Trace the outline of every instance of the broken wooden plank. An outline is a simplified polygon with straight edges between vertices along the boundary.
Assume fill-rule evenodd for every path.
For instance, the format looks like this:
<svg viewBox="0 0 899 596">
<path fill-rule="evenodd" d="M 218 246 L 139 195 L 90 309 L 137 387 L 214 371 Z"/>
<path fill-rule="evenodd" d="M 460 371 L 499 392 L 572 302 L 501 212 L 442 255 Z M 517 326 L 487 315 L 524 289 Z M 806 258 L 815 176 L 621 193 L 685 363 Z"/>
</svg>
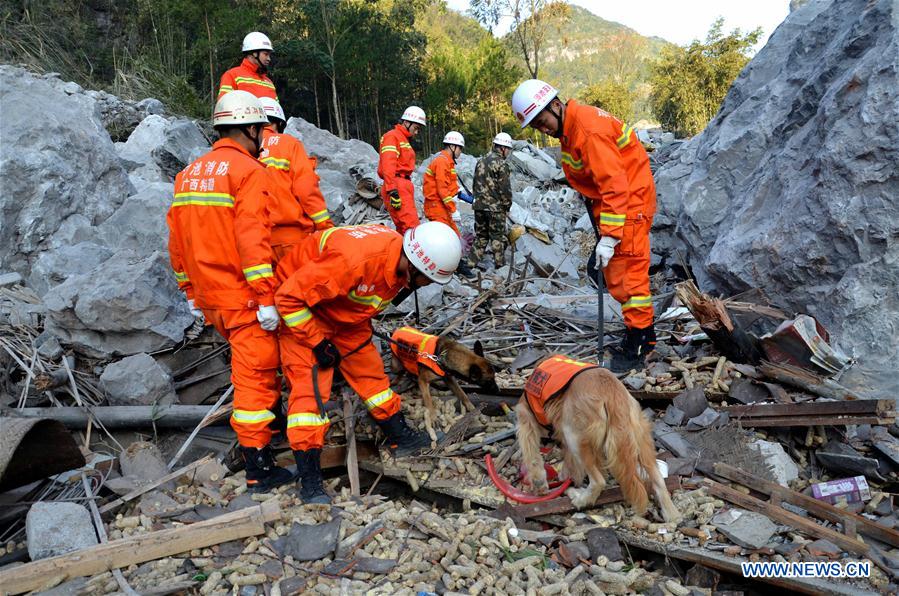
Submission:
<svg viewBox="0 0 899 596">
<path fill-rule="evenodd" d="M 487 514 L 496 517 L 503 518 L 507 515 L 512 514 L 513 518 L 517 517 L 526 518 L 536 518 L 548 515 L 572 512 L 576 510 L 568 497 L 560 497 L 555 499 L 538 503 L 517 505 L 501 508 L 497 511 Z M 620 487 L 609 487 L 601 493 L 594 504 L 593 507 L 619 502 L 625 500 Z M 679 477 L 674 476 L 666 479 L 665 482 L 669 492 L 679 489 L 680 485 Z"/>
<path fill-rule="evenodd" d="M 5 593 L 17 594 L 37 589 L 56 579 L 64 581 L 78 577 L 92 575 L 209 546 L 265 533 L 265 523 L 280 519 L 280 509 L 277 498 L 273 498 L 257 506 L 247 508 L 187 526 L 163 530 L 121 539 L 0 571 L 0 585 Z"/>
<path fill-rule="evenodd" d="M 859 396 L 855 394 L 835 381 L 817 375 L 807 370 L 798 367 L 772 363 L 764 360 L 756 369 L 763 375 L 768 378 L 803 390 L 812 394 L 837 400 L 859 400 Z"/>
<path fill-rule="evenodd" d="M 156 488 L 165 483 L 178 478 L 193 471 L 212 460 L 212 456 L 208 455 L 202 458 L 166 475 L 155 481 L 140 487 L 128 493 L 101 507 L 99 511 L 101 514 L 106 513 Z"/>
<path fill-rule="evenodd" d="M 895 413 L 895 402 L 891 400 L 853 400 L 849 401 L 825 401 L 794 403 L 762 403 L 721 407 L 720 411 L 727 412 L 733 418 L 791 416 L 860 415 L 871 415 L 883 417 L 888 417 Z"/>
<path fill-rule="evenodd" d="M 832 542 L 845 551 L 860 555 L 868 555 L 871 547 L 864 543 L 846 536 L 830 528 L 826 528 L 812 520 L 807 519 L 786 510 L 776 504 L 763 501 L 712 480 L 706 479 L 703 483 L 708 489 L 710 494 L 723 499 L 742 508 L 763 514 L 775 521 L 787 525 L 817 538 L 823 538 Z"/>
<path fill-rule="evenodd" d="M 731 421 L 738 422 L 743 426 L 762 428 L 783 427 L 838 426 L 865 424 L 890 426 L 896 418 L 883 418 L 875 416 L 853 415 L 841 416 L 837 415 L 829 416 L 799 416 L 777 417 L 757 417 L 739 418 Z"/>
<path fill-rule="evenodd" d="M 41 418 L 59 421 L 69 429 L 85 429 L 92 417 L 109 429 L 136 428 L 180 428 L 191 427 L 199 422 L 212 410 L 212 406 L 174 405 L 164 406 L 93 406 L 90 411 L 82 407 L 42 407 L 5 409 L 2 415 L 20 418 Z"/>
<path fill-rule="evenodd" d="M 355 399 L 351 396 L 345 394 L 343 400 L 344 428 L 347 441 L 346 454 L 346 466 L 350 483 L 351 490 L 351 494 L 358 497 L 361 493 L 355 433 L 354 407 Z"/>
<path fill-rule="evenodd" d="M 807 495 L 791 490 L 776 483 L 757 477 L 731 465 L 719 462 L 714 464 L 714 470 L 717 475 L 756 491 L 771 496 L 772 503 L 787 502 L 807 510 L 811 514 L 822 519 L 843 525 L 845 533 L 851 538 L 852 527 L 858 532 L 894 546 L 899 546 L 899 531 L 883 526 L 863 517 L 838 508 L 830 504 Z"/>
</svg>

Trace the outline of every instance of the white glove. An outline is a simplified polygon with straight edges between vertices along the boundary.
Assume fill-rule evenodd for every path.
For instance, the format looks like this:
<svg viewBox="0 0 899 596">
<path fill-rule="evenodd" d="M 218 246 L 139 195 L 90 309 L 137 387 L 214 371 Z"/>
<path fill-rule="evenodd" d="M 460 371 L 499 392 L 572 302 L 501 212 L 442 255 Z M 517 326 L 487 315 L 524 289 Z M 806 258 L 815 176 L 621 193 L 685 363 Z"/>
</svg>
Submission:
<svg viewBox="0 0 899 596">
<path fill-rule="evenodd" d="M 264 330 L 269 331 L 273 331 L 278 328 L 279 322 L 280 321 L 279 314 L 275 306 L 259 306 L 257 313 L 257 318 Z"/>
<path fill-rule="evenodd" d="M 462 218 L 461 217 L 461 213 L 457 210 L 458 211 L 454 211 L 451 215 L 452 220 L 455 222 L 461 222 Z"/>
<path fill-rule="evenodd" d="M 204 319 L 203 311 L 197 307 L 196 307 L 194 299 L 188 299 L 187 301 L 191 314 L 196 318 Z"/>
<path fill-rule="evenodd" d="M 615 247 L 620 243 L 620 240 L 612 237 L 602 236 L 595 250 L 596 263 L 603 269 L 606 267 L 613 256 L 615 251 Z"/>
</svg>

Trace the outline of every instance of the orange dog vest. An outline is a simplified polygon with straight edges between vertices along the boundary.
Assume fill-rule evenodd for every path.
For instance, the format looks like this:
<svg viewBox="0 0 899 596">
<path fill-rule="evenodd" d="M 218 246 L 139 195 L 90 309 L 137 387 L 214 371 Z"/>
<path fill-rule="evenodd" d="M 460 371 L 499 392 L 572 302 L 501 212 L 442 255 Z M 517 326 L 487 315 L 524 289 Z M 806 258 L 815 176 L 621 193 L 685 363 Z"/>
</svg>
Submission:
<svg viewBox="0 0 899 596">
<path fill-rule="evenodd" d="M 551 426 L 547 417 L 544 407 L 547 402 L 557 396 L 566 389 L 575 376 L 590 369 L 599 367 L 595 364 L 582 362 L 557 354 L 546 359 L 533 371 L 525 386 L 525 393 L 527 401 L 538 422 L 545 427 Z"/>
<path fill-rule="evenodd" d="M 446 374 L 437 361 L 437 350 L 438 336 L 427 334 L 410 327 L 402 327 L 394 332 L 391 338 L 390 347 L 392 352 L 400 361 L 407 371 L 414 374 L 418 374 L 418 364 L 422 365 L 442 377 Z"/>
</svg>

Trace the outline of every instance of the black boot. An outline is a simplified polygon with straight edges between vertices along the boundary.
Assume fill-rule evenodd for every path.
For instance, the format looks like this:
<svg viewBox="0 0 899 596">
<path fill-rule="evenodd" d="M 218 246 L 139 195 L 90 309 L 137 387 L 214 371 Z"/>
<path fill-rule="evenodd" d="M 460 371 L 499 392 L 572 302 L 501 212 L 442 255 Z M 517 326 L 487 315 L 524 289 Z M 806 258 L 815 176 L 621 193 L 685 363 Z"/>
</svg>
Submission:
<svg viewBox="0 0 899 596">
<path fill-rule="evenodd" d="M 264 493 L 294 480 L 295 476 L 287 470 L 276 465 L 270 445 L 261 449 L 240 447 L 240 450 L 245 462 L 247 488 L 249 493 Z"/>
<path fill-rule="evenodd" d="M 322 474 L 320 465 L 321 449 L 311 449 L 304 451 L 294 451 L 300 484 L 300 498 L 304 504 L 331 504 L 331 498 L 324 492 Z"/>
<path fill-rule="evenodd" d="M 625 373 L 631 370 L 640 370 L 644 368 L 646 356 L 656 347 L 656 337 L 653 326 L 643 329 L 627 328 L 624 338 L 618 348 L 613 351 L 613 356 L 610 365 L 610 371 L 617 373 Z"/>
<path fill-rule="evenodd" d="M 402 412 L 398 412 L 386 420 L 377 422 L 387 438 L 388 446 L 395 457 L 402 457 L 414 454 L 430 446 L 431 442 L 427 434 L 415 430 L 408 426 Z"/>
<path fill-rule="evenodd" d="M 472 279 L 476 277 L 475 272 L 471 269 L 469 265 L 465 260 L 461 260 L 457 268 L 456 272 L 460 275 L 468 279 Z"/>
</svg>

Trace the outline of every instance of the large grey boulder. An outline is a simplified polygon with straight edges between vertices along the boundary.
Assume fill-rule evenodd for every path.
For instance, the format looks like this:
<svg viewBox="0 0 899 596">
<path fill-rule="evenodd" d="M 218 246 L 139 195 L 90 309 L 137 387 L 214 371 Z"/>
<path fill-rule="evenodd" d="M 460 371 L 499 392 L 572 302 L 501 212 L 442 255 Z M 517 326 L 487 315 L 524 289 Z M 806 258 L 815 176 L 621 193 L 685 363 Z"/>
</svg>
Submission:
<svg viewBox="0 0 899 596">
<path fill-rule="evenodd" d="M 113 251 L 109 248 L 92 242 L 82 242 L 72 245 L 65 245 L 45 251 L 40 254 L 32 267 L 27 284 L 41 296 L 45 295 L 50 289 L 64 282 L 71 277 L 89 272 L 95 269 L 99 263 L 103 263 L 113 255 Z"/>
<path fill-rule="evenodd" d="M 118 153 L 129 171 L 136 186 L 141 185 L 141 181 L 151 182 L 171 182 L 177 173 L 194 160 L 210 149 L 210 144 L 199 128 L 193 121 L 185 119 L 166 118 L 160 115 L 151 115 L 142 120 L 125 142 L 115 145 Z"/>
<path fill-rule="evenodd" d="M 82 92 L 67 93 L 58 80 L 38 77 L 20 68 L 2 65 L 0 69 L 0 129 L 0 179 L 4 180 L 0 199 L 0 269 L 16 271 L 27 277 L 31 264 L 66 218 L 78 213 L 95 226 L 106 219 L 134 190 L 114 150 L 113 144 L 101 121 L 96 101 Z"/>
<path fill-rule="evenodd" d="M 109 405 L 167 405 L 173 403 L 176 399 L 174 384 L 170 373 L 151 356 L 145 353 L 140 353 L 110 364 L 104 370 L 100 378 L 101 385 L 106 395 Z"/>
<path fill-rule="evenodd" d="M 26 517 L 26 532 L 29 557 L 33 561 L 63 554 L 96 545 L 98 541 L 89 512 L 83 505 L 67 502 L 37 502 L 31 506 Z"/>
<path fill-rule="evenodd" d="M 124 249 L 86 273 L 73 276 L 49 291 L 44 298 L 48 312 L 46 329 L 87 356 L 101 358 L 156 351 L 170 346 L 183 339 L 185 329 L 193 323 L 193 317 L 190 313 L 183 295 L 178 288 L 166 259 L 156 252 L 145 255 Z"/>
<path fill-rule="evenodd" d="M 795 9 L 735 81 L 718 114 L 703 133 L 676 148 L 656 174 L 660 211 L 653 239 L 657 246 L 678 246 L 686 251 L 701 288 L 728 294 L 759 286 L 784 306 L 818 317 L 843 349 L 861 359 L 862 366 L 889 374 L 899 355 L 899 241 L 899 16 L 899 7 L 894 0 L 816 0 Z"/>
<path fill-rule="evenodd" d="M 168 237 L 168 230 L 166 222 L 166 214 L 173 199 L 173 183 L 157 182 L 148 184 L 135 194 L 127 198 L 111 217 L 99 226 L 98 234 L 108 247 L 119 249 L 130 249 L 139 253 L 148 253 L 154 250 L 167 255 Z"/>
</svg>

